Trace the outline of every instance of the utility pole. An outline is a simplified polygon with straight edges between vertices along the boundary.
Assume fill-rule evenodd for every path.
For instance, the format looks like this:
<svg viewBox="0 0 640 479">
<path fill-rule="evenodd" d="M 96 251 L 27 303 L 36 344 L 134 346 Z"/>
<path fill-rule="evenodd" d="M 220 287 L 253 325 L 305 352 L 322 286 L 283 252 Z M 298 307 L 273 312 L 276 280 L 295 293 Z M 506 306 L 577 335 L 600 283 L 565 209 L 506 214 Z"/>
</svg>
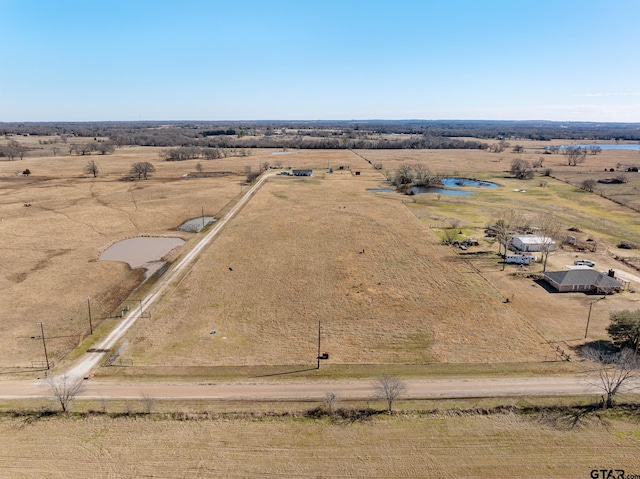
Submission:
<svg viewBox="0 0 640 479">
<path fill-rule="evenodd" d="M 92 321 L 91 312 L 90 301 L 90 297 L 87 297 L 88 311 L 88 316 L 90 328 L 90 333 L 92 336 L 93 332 Z"/>
<path fill-rule="evenodd" d="M 317 369 L 320 369 L 321 351 L 321 322 L 319 319 L 318 324 L 318 342 L 317 361 Z"/>
<path fill-rule="evenodd" d="M 598 301 L 599 301 L 606 298 L 605 297 L 604 295 L 603 297 L 589 302 L 589 309 L 587 321 L 586 326 L 585 335 L 585 339 L 587 338 L 589 326 L 590 318 L 593 304 Z"/>
<path fill-rule="evenodd" d="M 51 369 L 50 368 L 47 351 L 46 346 L 45 335 L 44 333 L 43 322 L 39 322 L 36 324 L 39 324 L 41 329 L 41 336 L 42 338 L 44 351 L 46 364 L 47 370 Z"/>
</svg>

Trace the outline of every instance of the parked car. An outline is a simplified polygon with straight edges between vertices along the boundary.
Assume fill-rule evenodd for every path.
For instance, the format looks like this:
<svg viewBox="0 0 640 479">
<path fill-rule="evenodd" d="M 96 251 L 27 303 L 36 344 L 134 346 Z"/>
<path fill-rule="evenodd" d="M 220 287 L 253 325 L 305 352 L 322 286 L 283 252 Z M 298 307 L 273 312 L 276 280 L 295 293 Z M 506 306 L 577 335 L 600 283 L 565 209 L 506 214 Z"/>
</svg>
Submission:
<svg viewBox="0 0 640 479">
<path fill-rule="evenodd" d="M 583 265 L 585 266 L 594 267 L 596 263 L 594 261 L 588 260 L 577 260 L 573 263 L 576 265 Z"/>
</svg>

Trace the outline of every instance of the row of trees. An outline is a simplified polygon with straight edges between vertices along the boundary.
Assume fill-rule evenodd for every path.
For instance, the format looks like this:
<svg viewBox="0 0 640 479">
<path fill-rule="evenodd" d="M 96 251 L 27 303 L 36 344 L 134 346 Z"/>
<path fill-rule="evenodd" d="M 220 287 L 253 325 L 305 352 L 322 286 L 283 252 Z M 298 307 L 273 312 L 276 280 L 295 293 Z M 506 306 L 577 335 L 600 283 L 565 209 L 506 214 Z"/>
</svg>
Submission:
<svg viewBox="0 0 640 479">
<path fill-rule="evenodd" d="M 69 148 L 69 153 L 72 154 L 82 155 L 82 156 L 96 152 L 100 153 L 102 155 L 106 155 L 115 152 L 116 148 L 116 143 L 112 141 L 96 141 L 92 142 L 89 142 L 72 144 Z"/>
<path fill-rule="evenodd" d="M 193 159 L 202 158 L 207 160 L 231 157 L 244 157 L 251 156 L 251 149 L 247 148 L 228 148 L 210 147 L 188 146 L 183 146 L 181 147 L 164 150 L 159 153 L 160 158 L 167 161 L 183 161 Z"/>
<path fill-rule="evenodd" d="M 155 171 L 154 165 L 148 162 L 137 162 L 132 164 L 129 172 L 130 178 L 138 179 L 139 180 L 144 179 L 148 179 Z M 100 170 L 98 165 L 95 160 L 89 160 L 82 171 L 86 174 L 91 175 L 95 178 L 99 175 Z"/>
</svg>

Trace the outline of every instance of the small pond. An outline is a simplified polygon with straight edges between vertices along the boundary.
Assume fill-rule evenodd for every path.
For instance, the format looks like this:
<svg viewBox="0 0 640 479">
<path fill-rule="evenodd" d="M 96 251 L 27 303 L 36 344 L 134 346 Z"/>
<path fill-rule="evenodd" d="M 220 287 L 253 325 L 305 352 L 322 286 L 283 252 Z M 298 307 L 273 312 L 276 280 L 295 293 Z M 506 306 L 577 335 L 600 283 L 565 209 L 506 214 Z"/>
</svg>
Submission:
<svg viewBox="0 0 640 479">
<path fill-rule="evenodd" d="M 467 187 L 486 188 L 499 188 L 498 184 L 492 182 L 467 178 L 451 177 L 445 177 L 440 181 L 444 188 L 436 187 L 422 187 L 416 186 L 412 187 L 408 194 L 422 194 L 426 193 L 459 196 L 468 196 L 474 194 L 474 191 L 461 190 L 457 188 Z M 366 191 L 377 192 L 395 192 L 395 188 L 389 188 L 367 188 Z M 387 180 L 381 180 L 390 184 Z"/>
<path fill-rule="evenodd" d="M 442 178 L 441 182 L 443 186 L 448 187 L 454 188 L 459 187 L 481 187 L 496 188 L 499 186 L 497 184 L 492 182 L 472 179 L 464 178 L 457 178 L 453 177 L 451 178 Z"/>
<path fill-rule="evenodd" d="M 160 268 L 164 264 L 160 259 L 175 248 L 184 244 L 186 242 L 180 238 L 170 237 L 138 237 L 120 241 L 114 244 L 106 250 L 99 256 L 99 260 L 127 262 L 134 269 L 143 267 L 147 269 L 147 277 Z"/>
<path fill-rule="evenodd" d="M 201 216 L 186 221 L 176 229 L 183 231 L 192 232 L 199 232 L 207 226 L 213 222 L 217 221 L 217 218 L 210 216 Z"/>
<path fill-rule="evenodd" d="M 476 192 L 470 191 L 452 189 L 448 189 L 435 187 L 421 187 L 413 186 L 411 190 L 410 194 L 420 194 L 427 193 L 434 194 L 432 193 L 439 194 L 457 196 L 468 196 L 473 194 Z"/>
</svg>

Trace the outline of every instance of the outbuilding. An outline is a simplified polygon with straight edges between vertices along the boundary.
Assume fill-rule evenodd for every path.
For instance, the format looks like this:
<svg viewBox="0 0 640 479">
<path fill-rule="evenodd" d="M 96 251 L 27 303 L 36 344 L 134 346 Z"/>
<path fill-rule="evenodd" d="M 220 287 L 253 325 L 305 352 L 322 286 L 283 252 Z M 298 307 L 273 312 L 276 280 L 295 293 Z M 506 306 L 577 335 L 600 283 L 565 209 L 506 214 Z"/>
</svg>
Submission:
<svg viewBox="0 0 640 479">
<path fill-rule="evenodd" d="M 553 239 L 548 237 L 530 234 L 523 235 L 517 235 L 513 237 L 512 244 L 517 249 L 524 252 L 535 252 L 542 251 L 548 247 L 548 251 L 554 251 L 556 248 L 556 243 Z"/>
</svg>

